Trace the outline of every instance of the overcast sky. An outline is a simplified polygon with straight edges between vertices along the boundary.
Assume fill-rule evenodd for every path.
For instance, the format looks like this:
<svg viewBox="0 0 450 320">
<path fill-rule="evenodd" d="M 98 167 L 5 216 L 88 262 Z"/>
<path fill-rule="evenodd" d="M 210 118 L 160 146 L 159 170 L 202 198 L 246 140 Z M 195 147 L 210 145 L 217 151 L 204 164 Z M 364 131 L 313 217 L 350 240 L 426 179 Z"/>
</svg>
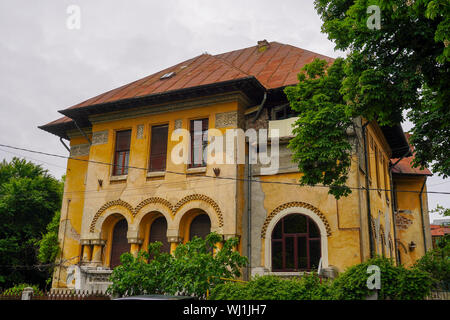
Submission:
<svg viewBox="0 0 450 320">
<path fill-rule="evenodd" d="M 321 32 L 321 21 L 314 9 L 312 0 L 243 0 L 211 1 L 189 0 L 167 0 L 163 1 L 141 0 L 118 1 L 114 0 L 41 0 L 37 1 L 21 0 L 0 0 L 0 143 L 52 153 L 68 155 L 59 138 L 36 128 L 62 116 L 57 111 L 124 84 L 128 83 L 205 52 L 216 54 L 256 45 L 258 40 L 276 41 L 289 44 L 332 57 L 344 56 L 343 52 L 335 52 L 333 43 Z M 66 160 L 0 148 L 0 158 L 10 159 L 15 155 L 24 156 L 48 169 L 55 177 L 60 178 L 65 172 Z M 66 11 L 71 4 L 80 7 L 80 29 L 69 29 L 66 23 L 71 14 Z M 450 181 L 434 176 L 428 180 L 428 189 L 432 191 L 450 191 Z M 450 208 L 450 195 L 429 195 L 429 207 L 434 208 L 437 203 Z M 403 129 L 408 130 L 411 126 L 406 123 Z"/>
</svg>

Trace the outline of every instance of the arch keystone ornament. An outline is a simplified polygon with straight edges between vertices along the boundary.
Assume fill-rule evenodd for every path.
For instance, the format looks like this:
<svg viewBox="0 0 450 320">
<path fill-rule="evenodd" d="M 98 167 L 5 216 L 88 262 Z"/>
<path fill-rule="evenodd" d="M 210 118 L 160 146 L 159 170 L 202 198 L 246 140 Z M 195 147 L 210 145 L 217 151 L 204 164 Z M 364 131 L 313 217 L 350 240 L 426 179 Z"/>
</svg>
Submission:
<svg viewBox="0 0 450 320">
<path fill-rule="evenodd" d="M 263 225 L 261 232 L 261 238 L 265 240 L 267 229 L 271 221 L 277 214 L 286 209 L 295 207 L 304 208 L 309 210 L 315 213 L 320 219 L 323 223 L 325 227 L 327 232 L 327 236 L 331 236 L 331 229 L 329 224 L 324 214 L 320 210 L 313 206 L 307 203 L 302 202 L 293 202 L 289 202 L 281 205 L 274 209 L 267 217 Z"/>
</svg>

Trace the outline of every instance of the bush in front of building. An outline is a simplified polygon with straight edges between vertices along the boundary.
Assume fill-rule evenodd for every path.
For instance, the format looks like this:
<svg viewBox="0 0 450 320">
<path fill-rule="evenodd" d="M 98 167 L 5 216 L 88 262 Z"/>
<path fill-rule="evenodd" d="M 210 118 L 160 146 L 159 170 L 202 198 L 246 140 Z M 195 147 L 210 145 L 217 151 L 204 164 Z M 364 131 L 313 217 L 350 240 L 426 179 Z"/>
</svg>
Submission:
<svg viewBox="0 0 450 320">
<path fill-rule="evenodd" d="M 247 283 L 231 282 L 217 285 L 211 292 L 210 299 L 215 300 L 364 300 L 375 292 L 368 288 L 367 281 L 372 274 L 367 272 L 369 266 L 375 265 L 380 268 L 380 275 L 381 285 L 378 291 L 378 299 L 413 300 L 423 299 L 430 294 L 433 282 L 429 273 L 414 267 L 408 269 L 401 266 L 395 266 L 390 259 L 378 257 L 351 267 L 332 281 L 321 279 L 315 274 L 306 274 L 298 278 L 284 279 L 273 275 L 263 276 L 257 276 Z"/>
<path fill-rule="evenodd" d="M 148 251 L 140 251 L 136 257 L 129 253 L 124 253 L 121 257 L 121 264 L 113 270 L 111 277 L 112 285 L 108 288 L 108 292 L 116 296 L 127 296 L 147 294 L 161 294 L 194 296 L 200 298 L 205 298 L 208 290 L 225 281 L 220 278 L 232 278 L 241 276 L 241 268 L 247 264 L 247 258 L 242 256 L 234 249 L 238 243 L 238 238 L 232 238 L 225 241 L 220 251 L 214 246 L 221 241 L 222 237 L 215 233 L 211 233 L 204 239 L 196 237 L 185 244 L 178 245 L 173 255 L 160 252 L 161 242 L 150 243 Z M 213 255 L 213 247 L 216 251 Z"/>
<path fill-rule="evenodd" d="M 391 259 L 376 257 L 365 262 L 351 267 L 334 280 L 332 286 L 332 299 L 343 300 L 363 300 L 374 292 L 368 288 L 367 281 L 372 274 L 367 272 L 369 266 L 374 265 L 380 267 L 380 275 L 381 285 L 378 291 L 378 299 L 407 300 L 422 300 L 430 294 L 433 282 L 429 273 L 414 267 L 412 268 L 406 268 L 402 266 L 394 266 Z"/>
<path fill-rule="evenodd" d="M 450 235 L 445 235 L 437 244 L 436 248 L 428 252 L 420 259 L 416 262 L 415 266 L 419 269 L 430 273 L 434 281 L 434 286 L 438 289 L 450 290 Z"/>
<path fill-rule="evenodd" d="M 44 293 L 39 289 L 38 285 L 32 285 L 24 283 L 16 285 L 15 286 L 7 289 L 2 292 L 1 291 L 1 295 L 8 296 L 20 296 L 25 288 L 29 287 L 33 288 L 33 294 L 36 295 L 42 296 Z"/>
<path fill-rule="evenodd" d="M 300 277 L 294 277 L 285 279 L 274 275 L 256 276 L 250 281 L 245 283 L 239 282 L 229 282 L 217 285 L 211 292 L 209 300 L 328 300 L 332 298 L 331 287 L 331 282 L 321 279 L 314 273 L 310 274 L 306 274 Z"/>
</svg>

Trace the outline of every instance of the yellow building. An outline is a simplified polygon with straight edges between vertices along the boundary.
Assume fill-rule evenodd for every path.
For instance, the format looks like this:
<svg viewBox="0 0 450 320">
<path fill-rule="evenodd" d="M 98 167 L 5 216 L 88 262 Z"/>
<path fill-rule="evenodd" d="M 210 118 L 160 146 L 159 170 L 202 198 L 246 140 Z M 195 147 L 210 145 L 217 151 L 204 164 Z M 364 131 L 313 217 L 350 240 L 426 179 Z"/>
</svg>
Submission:
<svg viewBox="0 0 450 320">
<path fill-rule="evenodd" d="M 400 126 L 381 128 L 375 123 L 355 118 L 354 129 L 347 132 L 354 148 L 352 167 L 348 183 L 354 189 L 351 195 L 338 201 L 324 187 L 301 187 L 296 184 L 301 176 L 286 146 L 291 136 L 291 125 L 295 119 L 283 92 L 284 87 L 295 84 L 301 67 L 317 57 L 332 62 L 331 58 L 292 46 L 264 40 L 252 47 L 217 55 L 203 54 L 167 69 L 60 111 L 65 116 L 40 128 L 71 142 L 61 215 L 60 240 L 63 266 L 54 271 L 53 287 L 103 288 L 121 253 L 146 249 L 149 242 L 161 241 L 166 252 L 174 250 L 178 243 L 215 231 L 225 238 L 240 237 L 239 251 L 250 258 L 250 265 L 244 272 L 245 277 L 256 274 L 290 275 L 317 269 L 326 276 L 331 276 L 378 253 L 409 264 L 425 253 L 421 220 L 428 221 L 426 192 L 420 202 L 417 193 L 406 194 L 402 189 L 421 190 L 425 175 L 406 175 L 391 168 L 391 159 L 411 156 L 407 140 Z M 259 136 L 258 142 L 268 138 L 266 158 L 260 157 L 253 163 L 250 150 L 254 150 L 254 134 L 270 128 L 269 132 Z M 397 231 L 394 216 L 404 216 L 405 210 L 411 211 L 411 227 Z M 208 153 L 209 147 L 222 137 L 223 144 Z M 239 132 L 228 141 L 226 134 Z M 271 131 L 278 130 L 279 138 Z M 401 192 L 391 192 L 394 187 Z"/>
</svg>

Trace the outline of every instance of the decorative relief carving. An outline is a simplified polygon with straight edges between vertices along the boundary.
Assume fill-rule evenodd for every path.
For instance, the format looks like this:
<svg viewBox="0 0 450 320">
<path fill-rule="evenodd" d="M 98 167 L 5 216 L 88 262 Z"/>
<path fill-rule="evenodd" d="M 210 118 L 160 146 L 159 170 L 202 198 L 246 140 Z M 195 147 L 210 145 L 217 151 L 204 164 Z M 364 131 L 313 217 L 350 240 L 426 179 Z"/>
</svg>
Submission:
<svg viewBox="0 0 450 320">
<path fill-rule="evenodd" d="M 94 132 L 92 136 L 92 145 L 97 145 L 106 144 L 108 141 L 108 130 L 104 130 L 106 131 L 102 131 Z"/>
<path fill-rule="evenodd" d="M 103 212 L 109 208 L 115 206 L 120 206 L 124 207 L 130 211 L 133 215 L 134 210 L 132 206 L 128 203 L 122 200 L 118 199 L 119 200 L 110 201 L 106 203 L 98 210 L 94 216 L 90 226 L 90 231 L 92 234 L 95 230 L 95 225 L 98 219 Z"/>
<path fill-rule="evenodd" d="M 137 125 L 137 139 L 143 139 L 144 135 L 144 125 Z"/>
<path fill-rule="evenodd" d="M 209 204 L 215 211 L 218 217 L 219 221 L 219 227 L 223 227 L 223 217 L 220 208 L 216 202 L 212 199 L 205 195 L 199 194 L 194 194 L 186 197 L 182 199 L 174 206 L 173 210 L 174 214 L 184 205 L 189 202 L 199 200 L 199 201 L 203 201 Z"/>
<path fill-rule="evenodd" d="M 318 209 L 311 205 L 307 203 L 301 202 L 290 202 L 279 206 L 272 211 L 268 216 L 265 221 L 262 228 L 261 235 L 261 239 L 265 239 L 267 228 L 271 220 L 280 212 L 288 208 L 295 207 L 302 207 L 310 210 L 317 214 L 324 224 L 327 232 L 327 236 L 331 236 L 331 229 L 327 220 L 324 214 Z"/>
<path fill-rule="evenodd" d="M 233 112 L 219 113 L 216 114 L 215 126 L 216 128 L 235 127 L 238 125 L 238 113 L 234 111 Z"/>
<path fill-rule="evenodd" d="M 70 157 L 89 156 L 90 146 L 89 144 L 78 144 L 80 145 L 75 145 L 71 146 Z"/>
<path fill-rule="evenodd" d="M 129 210 L 132 215 L 135 216 L 148 204 L 156 203 L 161 204 L 167 207 L 173 216 L 179 211 L 182 206 L 192 201 L 202 201 L 208 203 L 214 210 L 218 218 L 219 223 L 219 227 L 223 227 L 223 216 L 221 212 L 220 208 L 216 202 L 212 199 L 207 196 L 199 194 L 195 194 L 182 198 L 174 207 L 168 200 L 158 197 L 153 197 L 146 199 L 142 201 L 134 208 L 128 203 L 120 199 L 112 201 L 106 203 L 98 210 L 94 216 L 89 229 L 91 233 L 95 233 L 95 226 L 99 218 L 104 211 L 113 206 L 120 206 L 124 207 Z"/>
<path fill-rule="evenodd" d="M 182 119 L 177 119 L 176 121 L 175 119 L 174 128 L 177 129 L 181 129 L 182 127 Z"/>
</svg>

